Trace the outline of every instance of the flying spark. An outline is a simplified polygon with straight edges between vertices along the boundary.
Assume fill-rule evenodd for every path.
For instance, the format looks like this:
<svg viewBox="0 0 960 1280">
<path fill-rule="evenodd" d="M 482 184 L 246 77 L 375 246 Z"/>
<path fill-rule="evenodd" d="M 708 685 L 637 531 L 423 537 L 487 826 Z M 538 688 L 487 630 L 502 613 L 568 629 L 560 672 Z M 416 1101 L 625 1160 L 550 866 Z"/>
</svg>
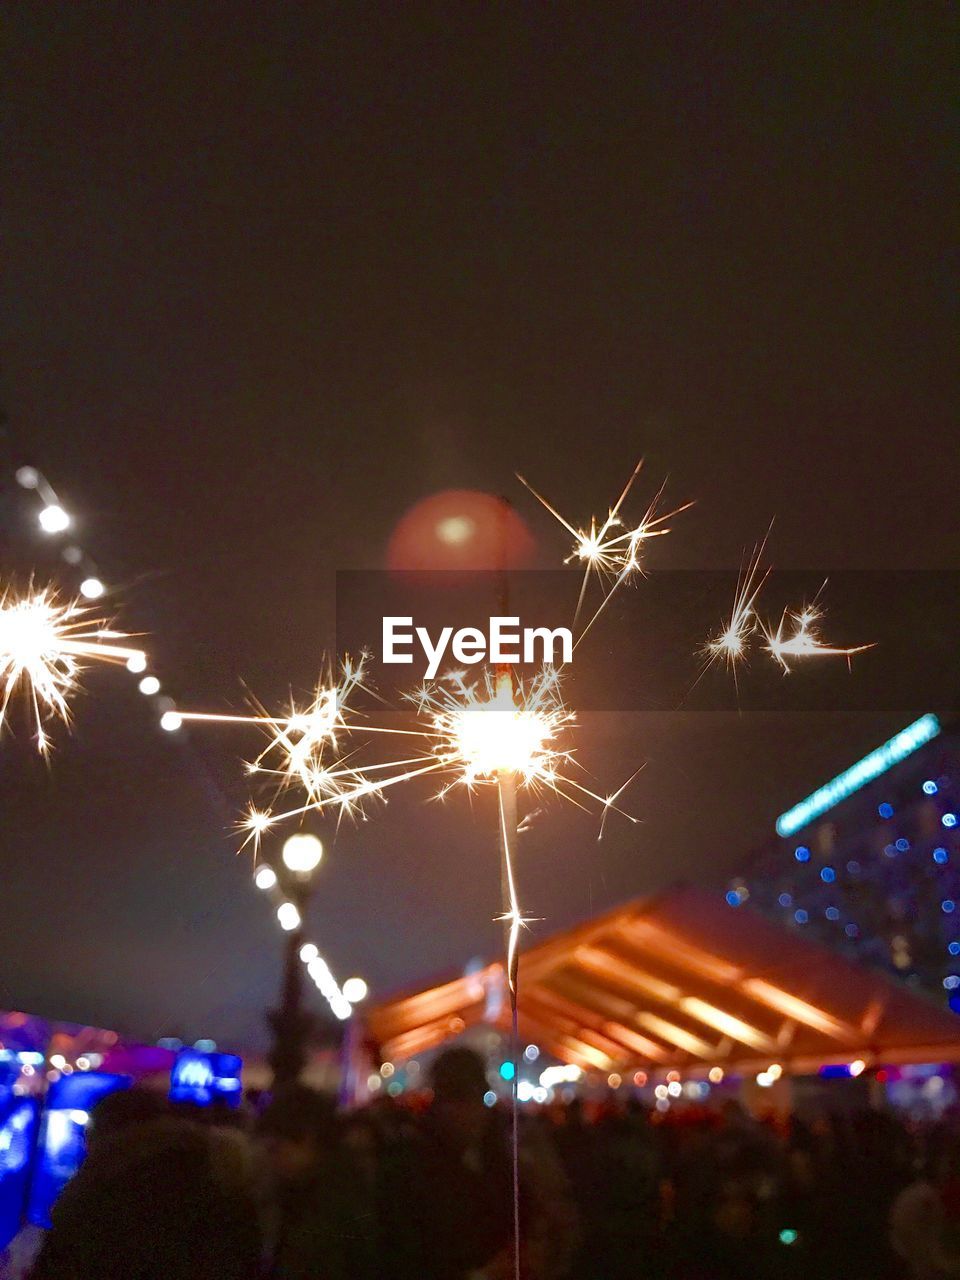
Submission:
<svg viewBox="0 0 960 1280">
<path fill-rule="evenodd" d="M 644 464 L 640 458 L 620 495 L 602 522 L 592 516 L 588 528 L 577 527 L 569 521 L 520 474 L 517 478 L 574 539 L 574 546 L 563 563 L 581 562 L 585 567 L 573 622 L 578 620 L 586 597 L 591 574 L 595 574 L 606 586 L 600 605 L 580 632 L 576 643 L 582 640 L 620 586 L 635 574 L 643 575 L 642 546 L 648 540 L 671 532 L 665 523 L 694 505 L 691 501 L 667 513 L 657 514 L 665 486 L 664 482 L 650 503 L 638 524 L 632 526 L 625 523 L 620 512 Z"/>
</svg>

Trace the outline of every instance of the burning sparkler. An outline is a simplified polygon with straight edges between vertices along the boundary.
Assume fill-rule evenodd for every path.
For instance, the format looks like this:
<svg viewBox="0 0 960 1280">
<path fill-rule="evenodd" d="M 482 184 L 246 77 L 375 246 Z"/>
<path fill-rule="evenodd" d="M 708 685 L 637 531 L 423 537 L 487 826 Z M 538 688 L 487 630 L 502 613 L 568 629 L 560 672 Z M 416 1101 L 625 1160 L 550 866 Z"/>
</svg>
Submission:
<svg viewBox="0 0 960 1280">
<path fill-rule="evenodd" d="M 55 718 L 69 724 L 71 713 L 69 700 L 79 687 L 79 679 L 87 662 L 138 663 L 144 660 L 143 651 L 115 643 L 127 637 L 90 619 L 88 608 L 77 600 L 62 602 L 53 589 L 47 588 L 18 597 L 7 587 L 0 596 L 0 726 L 6 717 L 11 696 L 21 686 L 33 711 L 38 749 L 45 754 L 49 748 L 49 739 L 44 727 L 46 719 Z"/>
<path fill-rule="evenodd" d="M 824 614 L 815 602 L 798 612 L 784 611 L 775 632 L 765 628 L 766 649 L 788 674 L 791 669 L 786 659 L 814 656 L 842 656 L 848 659 L 875 646 L 868 644 L 844 648 L 831 645 L 823 641 L 818 632 L 817 624 Z M 793 629 L 787 633 L 788 623 L 792 623 Z"/>
</svg>

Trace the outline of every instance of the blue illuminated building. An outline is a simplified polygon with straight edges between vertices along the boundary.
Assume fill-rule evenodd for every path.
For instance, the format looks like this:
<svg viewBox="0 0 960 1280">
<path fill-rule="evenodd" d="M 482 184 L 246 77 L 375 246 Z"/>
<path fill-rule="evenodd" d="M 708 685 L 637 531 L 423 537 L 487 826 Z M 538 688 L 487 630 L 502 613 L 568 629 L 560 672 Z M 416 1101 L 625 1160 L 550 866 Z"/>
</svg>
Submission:
<svg viewBox="0 0 960 1280">
<path fill-rule="evenodd" d="M 882 968 L 960 1011 L 960 760 L 960 724 L 942 724 L 934 714 L 924 714 L 778 817 L 775 836 L 756 852 L 726 891 L 737 895 L 737 905 L 748 903 L 789 928 L 798 928 L 859 961 Z"/>
<path fill-rule="evenodd" d="M 86 1155 L 86 1130 L 92 1108 L 107 1094 L 131 1086 L 130 1077 L 94 1071 L 86 1071 L 63 1076 L 49 1087 L 41 1124 L 27 1214 L 28 1220 L 38 1226 L 49 1227 L 51 1208 L 63 1187 L 76 1171 Z"/>
<path fill-rule="evenodd" d="M 238 1106 L 242 1094 L 241 1075 L 242 1059 L 232 1054 L 200 1051 L 195 1048 L 182 1050 L 178 1055 L 171 1072 L 170 1100 L 205 1107 L 215 1103 Z"/>
</svg>

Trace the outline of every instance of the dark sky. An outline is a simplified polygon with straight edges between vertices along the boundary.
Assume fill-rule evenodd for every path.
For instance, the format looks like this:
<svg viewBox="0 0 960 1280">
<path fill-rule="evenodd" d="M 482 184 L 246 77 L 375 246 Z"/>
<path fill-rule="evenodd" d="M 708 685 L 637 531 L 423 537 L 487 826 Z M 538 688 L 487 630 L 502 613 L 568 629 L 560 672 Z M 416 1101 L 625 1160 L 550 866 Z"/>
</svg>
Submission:
<svg viewBox="0 0 960 1280">
<path fill-rule="evenodd" d="M 947 98 L 955 24 L 947 6 L 29 4 L 6 10 L 2 395 L 8 419 L 1 537 L 13 567 L 52 565 L 8 476 L 21 461 L 40 465 L 74 513 L 129 629 L 143 630 L 167 688 L 184 705 L 239 705 L 243 679 L 267 702 L 309 686 L 332 639 L 334 570 L 378 567 L 392 526 L 414 500 L 448 486 L 512 492 L 550 564 L 566 547 L 511 479 L 520 469 L 580 520 L 609 502 L 639 454 L 697 507 L 656 551 L 665 567 L 730 567 L 776 515 L 772 552 L 780 565 L 829 569 L 959 567 L 952 359 L 956 341 L 954 183 Z M 244 797 L 234 758 L 249 747 L 208 733 L 175 740 L 157 732 L 144 702 L 118 674 L 96 676 L 48 771 L 12 736 L 0 744 L 1 1004 L 156 1035 L 175 1032 L 253 1043 L 276 980 L 277 930 L 224 829 Z M 648 762 L 632 796 L 644 823 L 595 842 L 595 823 L 564 812 L 541 821 L 523 856 L 524 903 L 551 928 L 676 877 L 721 879 L 770 828 L 776 813 L 904 722 L 879 708 L 875 716 L 809 719 L 669 715 L 587 719 L 582 750 L 603 763 Z M 495 949 L 497 878 L 488 803 L 422 808 L 412 792 L 374 822 L 341 833 L 322 872 L 314 932 L 337 974 L 360 971 L 382 992 Z"/>
</svg>

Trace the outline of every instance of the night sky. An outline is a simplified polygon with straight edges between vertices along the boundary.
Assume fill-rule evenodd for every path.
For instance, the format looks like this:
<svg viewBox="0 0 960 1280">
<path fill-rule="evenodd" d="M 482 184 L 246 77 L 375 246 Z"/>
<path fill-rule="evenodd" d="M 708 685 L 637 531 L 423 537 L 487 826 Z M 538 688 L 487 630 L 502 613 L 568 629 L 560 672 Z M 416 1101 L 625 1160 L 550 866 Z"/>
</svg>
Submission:
<svg viewBox="0 0 960 1280">
<path fill-rule="evenodd" d="M 32 3 L 6 12 L 2 397 L 7 419 L 0 478 L 0 570 L 60 572 L 11 473 L 22 462 L 42 467 L 77 520 L 77 537 L 96 559 L 122 625 L 142 633 L 165 687 L 183 706 L 241 707 L 245 682 L 267 704 L 309 688 L 334 637 L 334 571 L 381 566 L 391 529 L 415 500 L 451 486 L 509 494 L 535 534 L 541 564 L 555 565 L 567 545 L 512 477 L 519 469 L 580 521 L 606 508 L 641 453 L 648 459 L 641 498 L 668 473 L 671 493 L 698 504 L 656 548 L 658 566 L 732 569 L 775 516 L 771 556 L 789 568 L 959 568 L 954 401 L 956 202 L 948 96 L 954 20 L 946 6 L 137 5 Z M 280 933 L 227 829 L 247 795 L 236 761 L 251 743 L 212 732 L 166 735 L 124 671 L 92 674 L 71 736 L 59 730 L 49 769 L 19 733 L 0 742 L 0 1004 L 155 1037 L 170 1033 L 256 1047 L 277 980 Z M 601 773 L 647 762 L 630 796 L 642 826 L 611 823 L 600 845 L 594 819 L 555 809 L 540 820 L 522 852 L 523 898 L 540 934 L 679 877 L 720 884 L 787 806 L 913 717 L 883 708 L 859 717 L 660 714 L 586 716 L 581 749 Z M 311 930 L 337 975 L 361 972 L 380 994 L 496 952 L 498 878 L 490 797 L 438 807 L 413 789 L 368 824 L 331 831 Z"/>
</svg>

